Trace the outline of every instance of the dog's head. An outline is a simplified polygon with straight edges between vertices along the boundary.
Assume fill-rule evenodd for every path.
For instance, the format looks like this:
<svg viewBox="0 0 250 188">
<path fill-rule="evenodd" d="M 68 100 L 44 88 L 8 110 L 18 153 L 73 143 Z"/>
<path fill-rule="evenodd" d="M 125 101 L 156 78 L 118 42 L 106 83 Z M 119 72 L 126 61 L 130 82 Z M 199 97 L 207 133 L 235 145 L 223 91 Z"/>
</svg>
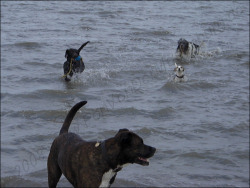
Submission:
<svg viewBox="0 0 250 188">
<path fill-rule="evenodd" d="M 156 150 L 155 148 L 144 144 L 143 139 L 136 134 L 132 132 L 127 129 L 121 129 L 115 136 L 118 140 L 120 148 L 119 158 L 121 165 L 128 163 L 134 163 L 139 164 L 145 166 L 149 165 L 149 161 L 148 158 L 152 157 L 154 154 Z"/>
<path fill-rule="evenodd" d="M 180 40 L 179 38 L 177 50 L 178 51 L 181 53 L 187 53 L 189 45 L 189 42 L 186 40 L 182 38 Z"/>
<path fill-rule="evenodd" d="M 174 70 L 176 74 L 176 76 L 180 78 L 184 76 L 184 68 L 182 66 L 178 65 L 175 63 L 175 69 Z"/>
<path fill-rule="evenodd" d="M 65 53 L 65 59 L 66 57 L 68 61 L 69 60 L 72 58 L 74 59 L 78 57 L 79 55 L 79 53 L 77 49 L 74 49 L 70 48 L 72 49 L 67 49 Z"/>
<path fill-rule="evenodd" d="M 88 41 L 84 43 L 78 50 L 76 49 L 71 48 L 66 50 L 65 55 L 65 59 L 66 57 L 69 62 L 71 58 L 76 59 L 76 61 L 79 56 L 80 52 L 84 46 L 85 46 L 90 42 Z"/>
</svg>

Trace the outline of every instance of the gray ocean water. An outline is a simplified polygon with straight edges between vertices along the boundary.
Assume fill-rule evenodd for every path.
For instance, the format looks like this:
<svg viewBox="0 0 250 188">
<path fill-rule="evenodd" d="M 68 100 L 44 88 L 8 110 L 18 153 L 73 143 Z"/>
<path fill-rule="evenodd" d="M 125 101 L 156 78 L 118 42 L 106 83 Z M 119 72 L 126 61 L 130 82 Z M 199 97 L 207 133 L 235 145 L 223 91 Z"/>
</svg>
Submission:
<svg viewBox="0 0 250 188">
<path fill-rule="evenodd" d="M 140 2 L 127 1 L 123 2 L 93 1 L 86 2 L 72 1 L 54 2 L 24 1 L 15 2 L 9 1 L 1 1 L 1 187 L 47 187 L 47 158 L 52 141 L 57 136 L 69 109 L 76 103 L 82 100 L 87 100 L 88 104 L 77 113 L 69 129 L 87 140 L 99 141 L 114 136 L 119 129 L 128 128 L 143 138 L 146 144 L 156 147 L 157 151 L 147 167 L 131 164 L 118 173 L 113 187 L 142 187 L 146 186 L 167 187 L 188 187 L 215 186 L 248 187 L 249 183 L 249 1 L 187 1 L 164 2 L 160 1 Z M 91 41 L 81 52 L 86 68 L 82 75 L 76 75 L 71 82 L 67 83 L 62 79 L 65 49 L 70 48 L 79 48 L 85 41 Z M 177 58 L 174 54 L 180 37 L 202 45 L 202 54 L 190 60 Z M 174 63 L 183 65 L 187 81 L 179 83 L 174 81 Z M 61 177 L 58 187 L 72 187 L 65 177 Z"/>
</svg>

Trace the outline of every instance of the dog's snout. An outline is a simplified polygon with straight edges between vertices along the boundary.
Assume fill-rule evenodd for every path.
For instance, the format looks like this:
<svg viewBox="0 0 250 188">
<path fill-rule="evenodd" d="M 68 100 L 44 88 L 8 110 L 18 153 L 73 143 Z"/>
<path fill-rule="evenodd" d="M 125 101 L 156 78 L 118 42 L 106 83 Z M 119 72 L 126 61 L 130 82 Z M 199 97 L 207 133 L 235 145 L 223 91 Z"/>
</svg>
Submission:
<svg viewBox="0 0 250 188">
<path fill-rule="evenodd" d="M 179 71 L 183 71 L 183 68 L 182 67 L 178 67 L 177 70 L 177 71 L 181 72 Z"/>
<path fill-rule="evenodd" d="M 156 153 L 156 148 L 150 146 L 149 149 L 149 153 L 150 151 L 151 155 L 154 155 L 155 151 Z"/>
</svg>

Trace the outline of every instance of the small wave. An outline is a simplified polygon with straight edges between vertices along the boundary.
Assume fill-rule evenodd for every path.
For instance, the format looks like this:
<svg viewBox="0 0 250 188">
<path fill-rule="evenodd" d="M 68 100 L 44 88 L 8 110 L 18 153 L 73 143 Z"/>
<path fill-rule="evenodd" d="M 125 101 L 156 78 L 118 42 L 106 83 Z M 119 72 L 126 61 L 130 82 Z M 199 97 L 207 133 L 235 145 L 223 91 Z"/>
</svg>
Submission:
<svg viewBox="0 0 250 188">
<path fill-rule="evenodd" d="M 66 113 L 64 110 L 38 110 L 40 111 L 32 110 L 24 110 L 20 111 L 14 111 L 4 112 L 4 115 L 7 117 L 11 117 L 16 118 L 18 117 L 32 119 L 46 119 L 51 120 L 57 118 L 64 120 L 62 119 L 65 117 Z M 12 126 L 17 126 L 15 125 L 14 125 Z M 23 126 L 19 127 L 22 128 L 22 127 Z M 11 126 L 10 127 L 11 129 Z"/>
<path fill-rule="evenodd" d="M 183 55 L 185 56 L 180 57 L 176 51 L 172 53 L 172 57 L 176 60 L 183 60 L 185 62 L 189 63 L 202 60 L 206 59 L 210 59 L 216 57 L 222 53 L 222 49 L 220 47 L 216 47 L 216 48 L 212 50 L 208 49 L 210 50 L 207 49 L 207 44 L 204 42 L 202 42 L 199 44 L 200 46 L 199 54 L 194 57 L 190 58 L 192 57 L 187 56 Z"/>
<path fill-rule="evenodd" d="M 1 147 L 1 153 L 5 153 L 11 155 L 15 155 L 17 150 L 16 149 L 8 148 L 6 148 L 3 144 Z"/>
<path fill-rule="evenodd" d="M 249 51 L 244 51 L 232 50 L 228 50 L 224 52 L 223 57 L 224 58 L 231 60 L 233 59 L 237 60 L 241 60 L 243 59 L 246 61 L 243 63 L 247 63 L 249 66 Z"/>
<path fill-rule="evenodd" d="M 183 176 L 185 176 L 189 178 L 191 180 L 208 181 L 208 180 L 212 181 L 210 180 L 215 179 L 218 181 L 218 179 L 222 180 L 223 179 L 224 181 L 228 181 L 232 179 L 231 176 L 225 175 L 205 175 L 199 174 L 193 173 L 195 174 L 183 174 Z M 224 185 L 220 185 L 217 187 L 231 187 L 230 184 L 222 184 Z M 203 187 L 200 185 L 198 187 Z M 195 186 L 193 187 L 197 187 L 197 186 Z M 209 185 L 208 187 L 210 187 Z"/>
<path fill-rule="evenodd" d="M 94 69 L 86 71 L 87 76 L 90 77 L 95 77 L 97 79 L 106 79 L 106 80 L 110 79 L 110 75 L 112 71 L 111 71 L 107 69 L 103 69 L 95 70 Z"/>
<path fill-rule="evenodd" d="M 173 77 L 168 79 L 170 80 L 166 82 L 159 90 L 170 92 L 176 93 L 174 92 L 185 90 L 190 88 L 190 87 L 182 83 L 185 83 L 183 82 L 174 82 L 174 75 Z"/>
<path fill-rule="evenodd" d="M 172 78 L 167 81 L 160 89 L 159 87 L 159 91 L 165 92 L 176 93 L 181 93 L 189 91 L 204 90 L 209 90 L 214 89 L 220 87 L 224 87 L 224 83 L 218 83 L 210 82 L 208 79 L 207 81 L 201 80 L 194 80 L 189 77 L 189 75 L 187 75 L 188 79 L 188 81 L 184 82 L 175 82 Z"/>
<path fill-rule="evenodd" d="M 202 11 L 202 9 L 206 10 L 207 9 L 212 9 L 214 7 L 207 5 L 202 5 L 198 8 L 201 9 Z"/>
<path fill-rule="evenodd" d="M 247 132 L 249 131 L 249 124 L 245 123 L 241 122 L 243 123 L 239 123 L 239 124 L 229 128 L 227 127 L 221 127 L 221 131 L 224 132 L 230 133 L 231 134 L 235 134 Z"/>
<path fill-rule="evenodd" d="M 138 182 L 141 182 L 139 181 L 127 180 L 119 178 L 116 178 L 114 182 L 114 184 L 112 184 L 112 187 L 118 187 L 122 186 L 127 187 L 145 187 L 146 185 Z"/>
<path fill-rule="evenodd" d="M 27 49 L 40 48 L 42 46 L 41 43 L 33 42 L 19 42 L 14 44 L 16 45 L 14 46 L 26 48 Z"/>
<path fill-rule="evenodd" d="M 179 157 L 188 158 L 193 158 L 202 159 L 206 159 L 207 157 L 205 154 L 191 151 L 192 152 L 181 153 L 183 154 L 178 155 Z"/>
<path fill-rule="evenodd" d="M 143 115 L 147 114 L 147 111 L 143 110 L 139 110 L 135 108 L 131 107 L 126 108 L 122 108 L 116 109 L 116 108 L 114 105 L 112 108 L 112 103 L 110 107 L 111 108 L 98 108 L 88 109 L 86 113 L 94 115 L 94 114 L 98 115 L 98 113 L 100 117 L 101 115 L 105 116 L 107 115 L 118 116 L 130 116 Z"/>
<path fill-rule="evenodd" d="M 40 135 L 42 134 L 32 134 L 34 135 L 30 135 L 23 137 L 18 138 L 18 137 L 12 140 L 11 143 L 12 144 L 16 146 L 19 146 L 21 142 L 22 143 L 31 143 L 40 142 L 41 140 L 46 141 L 44 140 L 48 140 L 52 139 L 50 138 L 55 136 L 53 134 L 53 136 L 50 134 Z M 27 149 L 27 153 L 29 150 L 30 149 Z"/>
<path fill-rule="evenodd" d="M 241 150 L 235 151 L 231 154 L 236 157 L 240 160 L 243 160 L 241 159 L 245 160 L 249 160 L 249 149 L 244 149 L 246 150 Z"/>
<path fill-rule="evenodd" d="M 71 14 L 75 15 L 73 14 L 78 15 L 82 15 L 85 13 L 83 11 L 79 11 L 73 10 L 75 11 L 66 10 L 64 11 L 59 11 L 60 14 Z"/>
<path fill-rule="evenodd" d="M 99 69 L 88 69 L 83 72 L 84 73 L 78 74 L 74 74 L 70 83 L 70 84 L 74 83 L 75 84 L 83 84 L 89 86 L 98 85 L 102 86 L 107 83 L 108 83 L 109 80 L 119 72 L 120 72 L 120 69 L 118 68 L 111 69 L 105 68 L 101 68 Z"/>
<path fill-rule="evenodd" d="M 179 157 L 185 158 L 202 159 L 211 160 L 215 162 L 216 163 L 229 166 L 230 164 L 230 166 L 234 166 L 234 167 L 238 165 L 235 162 L 231 160 L 226 158 L 218 157 L 213 154 L 216 151 L 207 151 L 201 152 L 189 151 L 191 152 L 187 152 L 179 155 Z"/>
<path fill-rule="evenodd" d="M 56 68 L 54 67 L 55 65 L 54 64 L 46 63 L 47 62 L 35 61 L 28 61 L 30 62 L 25 62 L 23 63 L 24 65 L 38 67 L 36 66 L 43 67 L 44 67 L 48 69 L 52 68 Z M 44 61 L 43 60 L 42 58 L 40 59 L 38 60 L 40 60 Z M 57 63 L 56 65 L 58 65 Z"/>
<path fill-rule="evenodd" d="M 96 28 L 89 26 L 82 26 L 82 29 L 86 31 L 91 31 L 98 30 Z"/>
<path fill-rule="evenodd" d="M 215 33 L 222 32 L 220 33 L 224 32 L 225 28 L 220 28 L 222 29 L 216 28 L 213 26 L 212 26 L 208 28 L 203 31 L 207 31 L 209 33 Z"/>
<path fill-rule="evenodd" d="M 162 109 L 151 112 L 150 115 L 151 118 L 159 120 L 159 119 L 163 119 L 168 118 L 173 114 L 174 114 L 175 110 L 171 107 L 166 107 L 168 108 L 162 108 Z"/>
<path fill-rule="evenodd" d="M 223 22 L 217 21 L 209 21 L 211 22 L 206 22 L 200 23 L 200 25 L 209 26 L 217 26 L 217 27 L 221 26 L 225 26 L 227 25 Z"/>
<path fill-rule="evenodd" d="M 162 30 L 160 31 L 154 30 L 156 31 L 149 31 L 145 34 L 150 35 L 156 37 L 164 36 L 163 37 L 169 36 L 173 36 L 173 33 L 172 32 L 167 30 L 163 31 Z"/>
<path fill-rule="evenodd" d="M 47 97 L 56 97 L 56 98 L 60 97 L 64 98 L 62 97 L 68 96 L 68 92 L 63 90 L 45 89 L 37 89 L 33 91 L 27 91 L 16 93 L 7 93 L 9 92 L 2 93 L 2 99 L 13 99 L 11 98 L 19 99 L 23 101 L 25 99 L 41 99 Z M 39 80 L 40 82 L 42 81 L 40 80 Z"/>
<path fill-rule="evenodd" d="M 145 135 L 149 136 L 151 133 L 152 135 L 152 133 L 154 129 L 145 127 L 140 127 L 139 130 L 134 131 L 140 135 L 144 135 L 145 137 Z"/>
<path fill-rule="evenodd" d="M 211 83 L 208 81 L 198 81 L 191 83 L 189 88 L 193 90 L 196 89 L 211 89 L 219 87 L 215 84 L 217 83 Z"/>
<path fill-rule="evenodd" d="M 99 11 L 98 14 L 101 16 L 99 17 L 110 18 L 116 18 L 117 16 L 116 12 L 104 10 L 103 11 Z"/>
<path fill-rule="evenodd" d="M 207 51 L 204 50 L 200 52 L 200 54 L 196 57 L 202 59 L 208 58 L 212 58 L 218 56 L 222 51 L 220 47 L 217 47 L 215 50 Z"/>
<path fill-rule="evenodd" d="M 41 187 L 45 185 L 41 183 L 40 184 L 36 182 L 29 180 L 28 181 L 25 177 L 19 176 L 10 176 L 6 177 L 1 177 L 1 187 L 20 187 L 18 186 L 25 187 Z"/>
<path fill-rule="evenodd" d="M 133 37 L 132 40 L 141 41 L 145 41 L 145 42 L 149 41 L 149 42 L 153 40 L 154 39 L 149 39 L 149 36 L 156 37 L 160 37 L 173 36 L 173 33 L 171 31 L 165 30 L 166 31 L 158 30 L 141 30 L 143 31 L 139 31 L 133 32 L 131 36 Z"/>
<path fill-rule="evenodd" d="M 17 72 L 21 71 L 19 72 L 24 71 L 28 71 L 28 68 L 24 66 L 20 65 L 15 65 L 11 66 L 7 66 L 9 67 L 5 68 L 5 71 L 11 71 L 15 70 L 15 72 Z"/>
</svg>

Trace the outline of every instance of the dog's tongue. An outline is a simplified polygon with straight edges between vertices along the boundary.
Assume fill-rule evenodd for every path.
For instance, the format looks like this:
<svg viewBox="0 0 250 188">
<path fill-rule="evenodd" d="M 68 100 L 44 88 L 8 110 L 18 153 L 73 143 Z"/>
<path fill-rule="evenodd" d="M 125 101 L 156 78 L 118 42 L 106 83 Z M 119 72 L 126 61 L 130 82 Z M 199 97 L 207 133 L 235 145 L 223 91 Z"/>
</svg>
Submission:
<svg viewBox="0 0 250 188">
<path fill-rule="evenodd" d="M 139 157 L 139 160 L 146 161 L 144 162 L 149 162 L 149 160 L 141 157 Z"/>
</svg>

